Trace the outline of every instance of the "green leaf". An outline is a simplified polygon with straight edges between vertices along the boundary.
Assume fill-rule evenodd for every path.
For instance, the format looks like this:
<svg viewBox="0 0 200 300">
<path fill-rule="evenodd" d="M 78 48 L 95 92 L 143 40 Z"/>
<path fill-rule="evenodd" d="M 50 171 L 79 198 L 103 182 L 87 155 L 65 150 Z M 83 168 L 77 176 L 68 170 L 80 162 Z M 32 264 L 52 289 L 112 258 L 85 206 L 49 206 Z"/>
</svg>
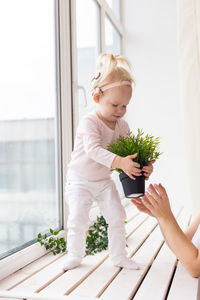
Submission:
<svg viewBox="0 0 200 300">
<path fill-rule="evenodd" d="M 45 234 L 43 239 L 41 238 L 42 236 L 40 232 L 38 235 L 40 238 L 37 237 L 36 239 L 41 245 L 41 246 L 43 245 L 47 251 L 50 251 L 55 255 L 59 253 L 67 251 L 66 250 L 66 242 L 64 238 L 65 237 L 57 238 L 55 240 L 54 236 L 52 236 L 49 238 L 48 239 L 46 234 Z M 52 233 L 53 230 L 50 227 L 49 231 Z M 56 234 L 53 235 L 56 235 L 58 234 L 58 231 L 55 231 Z"/>
<path fill-rule="evenodd" d="M 159 137 L 154 137 L 148 134 L 144 135 L 144 132 L 140 129 L 139 128 L 137 132 L 135 135 L 131 133 L 126 137 L 122 137 L 118 138 L 112 143 L 107 146 L 107 149 L 111 152 L 123 157 L 137 153 L 138 154 L 134 161 L 139 163 L 141 167 L 141 169 L 144 165 L 148 165 L 150 161 L 158 159 L 159 157 L 162 153 L 158 152 L 158 147 L 160 142 Z M 115 169 L 116 171 L 121 172 L 123 171 L 119 169 Z"/>
<path fill-rule="evenodd" d="M 107 249 L 108 245 L 108 241 L 107 232 L 108 225 L 105 220 L 103 216 L 97 216 L 97 219 L 92 226 L 90 226 L 87 237 L 86 238 L 86 254 L 89 255 L 94 255 L 94 254 L 102 251 L 103 250 Z"/>
</svg>

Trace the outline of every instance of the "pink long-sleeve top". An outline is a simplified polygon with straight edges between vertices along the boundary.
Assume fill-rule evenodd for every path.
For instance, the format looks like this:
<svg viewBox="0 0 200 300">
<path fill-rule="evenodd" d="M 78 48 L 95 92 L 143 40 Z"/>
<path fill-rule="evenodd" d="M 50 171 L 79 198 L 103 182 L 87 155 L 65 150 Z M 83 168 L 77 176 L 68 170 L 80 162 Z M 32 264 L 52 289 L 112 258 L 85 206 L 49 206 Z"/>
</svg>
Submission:
<svg viewBox="0 0 200 300">
<path fill-rule="evenodd" d="M 117 138 L 121 136 L 126 136 L 130 131 L 128 123 L 122 119 L 118 119 L 114 130 L 111 129 L 99 119 L 95 112 L 93 112 L 83 117 L 79 124 L 77 129 L 74 147 L 72 154 L 70 163 L 68 165 L 68 170 L 74 171 L 77 175 L 86 179 L 90 181 L 95 181 L 104 180 L 109 178 L 111 173 L 111 166 L 114 159 L 116 155 L 107 150 L 106 151 L 107 146 Z"/>
</svg>

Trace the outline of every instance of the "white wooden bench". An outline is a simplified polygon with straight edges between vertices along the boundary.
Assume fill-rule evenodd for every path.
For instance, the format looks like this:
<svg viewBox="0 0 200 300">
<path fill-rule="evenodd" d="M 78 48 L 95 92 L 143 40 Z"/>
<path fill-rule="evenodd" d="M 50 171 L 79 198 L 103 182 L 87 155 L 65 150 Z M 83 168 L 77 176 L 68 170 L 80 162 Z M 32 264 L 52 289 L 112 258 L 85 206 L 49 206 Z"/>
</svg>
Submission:
<svg viewBox="0 0 200 300">
<path fill-rule="evenodd" d="M 25 299 L 30 300 L 35 299 L 62 300 L 60 299 L 93 300 L 97 298 L 121 300 L 126 299 L 137 299 L 141 300 L 146 299 L 159 300 L 163 299 L 176 300 L 192 300 L 197 299 L 198 285 L 198 279 L 190 277 L 164 242 L 162 235 L 155 219 L 138 212 L 132 204 L 126 205 L 127 217 L 126 229 L 127 233 L 128 255 L 134 258 L 140 266 L 140 270 L 126 270 L 113 266 L 108 256 L 108 252 L 104 251 L 93 256 L 86 256 L 81 266 L 73 270 L 68 271 L 64 273 L 62 270 L 63 261 L 67 254 L 60 255 L 56 257 L 49 253 L 6 278 L 0 281 L 0 299 Z M 188 225 L 190 218 L 187 212 L 177 206 L 173 210 L 181 227 L 184 231 Z"/>
</svg>

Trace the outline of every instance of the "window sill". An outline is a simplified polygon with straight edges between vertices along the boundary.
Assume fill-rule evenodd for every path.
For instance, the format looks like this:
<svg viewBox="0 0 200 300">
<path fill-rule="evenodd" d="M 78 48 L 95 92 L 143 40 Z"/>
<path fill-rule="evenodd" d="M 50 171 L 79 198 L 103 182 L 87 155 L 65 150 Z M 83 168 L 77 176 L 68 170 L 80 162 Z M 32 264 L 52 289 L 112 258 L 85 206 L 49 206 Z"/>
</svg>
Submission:
<svg viewBox="0 0 200 300">
<path fill-rule="evenodd" d="M 1 271 L 0 276 L 0 280 L 6 277 L 20 269 L 32 262 L 36 260 L 47 253 L 46 249 L 39 244 L 40 243 L 36 243 L 23 249 L 7 257 L 0 260 L 0 269 Z M 65 230 L 61 230 L 58 236 L 60 237 L 65 235 Z"/>
</svg>

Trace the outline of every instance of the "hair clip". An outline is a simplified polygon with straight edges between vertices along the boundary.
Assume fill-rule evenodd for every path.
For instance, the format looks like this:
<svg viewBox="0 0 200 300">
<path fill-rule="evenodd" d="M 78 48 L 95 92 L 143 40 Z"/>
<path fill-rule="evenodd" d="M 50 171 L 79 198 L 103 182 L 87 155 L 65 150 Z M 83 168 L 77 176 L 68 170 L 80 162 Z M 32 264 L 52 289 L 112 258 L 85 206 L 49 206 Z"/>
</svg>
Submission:
<svg viewBox="0 0 200 300">
<path fill-rule="evenodd" d="M 103 93 L 102 89 L 100 87 L 96 87 L 93 92 L 93 94 L 98 93 Z"/>
<path fill-rule="evenodd" d="M 94 76 L 94 79 L 97 80 L 101 75 L 100 71 L 99 73 L 98 71 L 97 75 Z"/>
<path fill-rule="evenodd" d="M 96 87 L 98 88 L 95 88 L 95 93 L 101 93 L 102 91 L 100 87 Z"/>
</svg>

